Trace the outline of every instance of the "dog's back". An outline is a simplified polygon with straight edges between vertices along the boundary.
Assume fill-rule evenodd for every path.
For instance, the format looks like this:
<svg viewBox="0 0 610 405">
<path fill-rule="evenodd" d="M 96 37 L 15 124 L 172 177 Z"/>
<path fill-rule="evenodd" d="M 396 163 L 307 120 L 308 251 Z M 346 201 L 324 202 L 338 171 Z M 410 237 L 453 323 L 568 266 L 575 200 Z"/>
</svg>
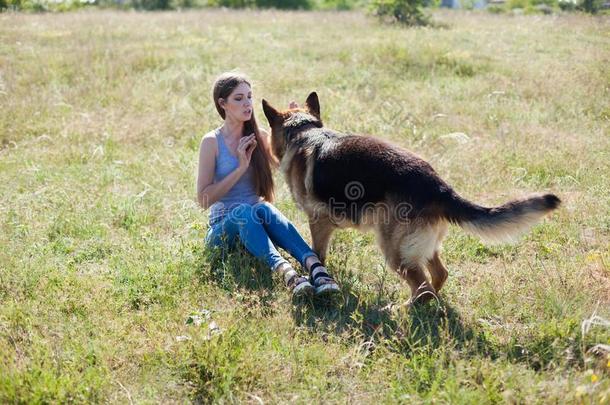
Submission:
<svg viewBox="0 0 610 405">
<path fill-rule="evenodd" d="M 376 138 L 356 135 L 328 138 L 316 148 L 313 169 L 313 192 L 322 201 L 332 201 L 342 204 L 356 204 L 364 206 L 386 202 L 388 199 L 409 204 L 412 208 L 408 213 L 409 218 L 428 218 L 432 220 L 443 215 L 440 209 L 441 202 L 447 199 L 446 194 L 451 191 L 450 187 L 441 179 L 427 162 L 408 151 Z M 309 132 L 325 131 L 323 129 L 316 129 Z M 306 131 L 303 136 L 310 136 Z M 351 192 L 346 187 L 352 187 Z"/>
<path fill-rule="evenodd" d="M 317 140 L 314 154 L 312 191 L 320 201 L 335 201 L 337 207 L 357 207 L 348 211 L 356 226 L 362 210 L 373 205 L 390 201 L 408 204 L 410 208 L 403 219 L 417 220 L 433 223 L 439 220 L 444 220 L 458 224 L 489 242 L 502 242 L 512 240 L 539 220 L 541 216 L 554 209 L 560 204 L 560 200 L 552 194 L 530 196 L 526 198 L 512 201 L 499 207 L 487 208 L 472 203 L 461 197 L 445 182 L 441 179 L 429 164 L 409 151 L 373 137 L 353 135 L 339 136 L 334 132 L 330 132 L 327 137 L 321 136 L 325 128 L 317 128 L 302 132 L 302 137 Z"/>
</svg>

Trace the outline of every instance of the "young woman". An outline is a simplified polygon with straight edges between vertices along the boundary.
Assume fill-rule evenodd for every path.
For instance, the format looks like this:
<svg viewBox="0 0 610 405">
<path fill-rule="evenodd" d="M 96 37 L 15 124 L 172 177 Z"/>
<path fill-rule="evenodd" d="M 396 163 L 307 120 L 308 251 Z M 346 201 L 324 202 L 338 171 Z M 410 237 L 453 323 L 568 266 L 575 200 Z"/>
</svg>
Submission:
<svg viewBox="0 0 610 405">
<path fill-rule="evenodd" d="M 322 265 L 316 253 L 310 248 L 287 218 L 273 206 L 274 188 L 271 167 L 279 164 L 271 152 L 268 134 L 257 126 L 253 111 L 251 84 L 241 73 L 227 72 L 218 77 L 213 87 L 213 98 L 217 111 L 224 121 L 222 126 L 206 134 L 201 141 L 197 182 L 198 202 L 202 208 L 209 209 L 209 228 L 205 239 L 208 246 L 219 246 L 226 242 L 231 248 L 238 238 L 250 253 L 266 262 L 272 271 L 281 273 L 287 286 L 296 298 L 312 294 L 323 297 L 333 296 L 340 292 L 337 284 Z M 274 244 L 290 253 L 309 272 L 309 278 L 300 276 L 280 254 Z M 293 102 L 290 107 L 297 107 Z"/>
</svg>

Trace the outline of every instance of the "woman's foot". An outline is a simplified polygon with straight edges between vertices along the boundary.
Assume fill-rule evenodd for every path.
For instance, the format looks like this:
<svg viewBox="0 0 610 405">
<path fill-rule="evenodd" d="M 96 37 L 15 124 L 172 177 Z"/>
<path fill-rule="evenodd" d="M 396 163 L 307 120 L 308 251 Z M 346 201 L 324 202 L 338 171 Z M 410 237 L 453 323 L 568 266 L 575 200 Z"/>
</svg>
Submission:
<svg viewBox="0 0 610 405">
<path fill-rule="evenodd" d="M 287 288 L 292 292 L 292 296 L 293 300 L 298 300 L 311 297 L 314 292 L 314 288 L 306 277 L 300 275 L 288 264 L 284 264 L 279 270 L 283 275 L 284 281 Z"/>
<path fill-rule="evenodd" d="M 298 300 L 306 298 L 310 298 L 314 293 L 314 287 L 310 283 L 306 277 L 300 276 L 295 272 L 295 274 L 286 284 L 288 288 L 292 291 L 293 300 Z"/>
<path fill-rule="evenodd" d="M 310 283 L 313 285 L 315 297 L 327 301 L 334 301 L 339 299 L 342 297 L 340 288 L 334 279 L 329 274 L 326 268 L 319 262 L 311 265 L 310 270 Z"/>
</svg>

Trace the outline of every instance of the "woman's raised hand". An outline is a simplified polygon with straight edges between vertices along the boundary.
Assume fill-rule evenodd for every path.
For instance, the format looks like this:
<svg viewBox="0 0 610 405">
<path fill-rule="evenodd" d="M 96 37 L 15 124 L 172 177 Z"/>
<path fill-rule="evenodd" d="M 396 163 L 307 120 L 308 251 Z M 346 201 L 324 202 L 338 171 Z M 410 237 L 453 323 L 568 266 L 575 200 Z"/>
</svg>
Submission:
<svg viewBox="0 0 610 405">
<path fill-rule="evenodd" d="M 253 133 L 245 137 L 240 138 L 237 150 L 239 161 L 239 166 L 244 170 L 248 168 L 251 158 L 252 154 L 257 145 L 256 137 L 254 133 Z"/>
</svg>

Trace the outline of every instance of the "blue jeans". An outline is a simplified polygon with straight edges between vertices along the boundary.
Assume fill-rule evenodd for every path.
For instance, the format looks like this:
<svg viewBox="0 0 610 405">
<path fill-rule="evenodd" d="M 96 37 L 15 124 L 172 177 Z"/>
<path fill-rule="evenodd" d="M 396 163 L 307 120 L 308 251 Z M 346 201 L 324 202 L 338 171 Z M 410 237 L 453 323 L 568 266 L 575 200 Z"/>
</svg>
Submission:
<svg viewBox="0 0 610 405">
<path fill-rule="evenodd" d="M 235 207 L 218 222 L 211 225 L 207 232 L 205 241 L 208 246 L 221 246 L 225 240 L 230 247 L 234 245 L 238 237 L 247 250 L 256 257 L 265 261 L 273 271 L 278 265 L 288 262 L 278 252 L 274 244 L 287 251 L 305 267 L 305 259 L 316 254 L 303 239 L 294 226 L 278 209 L 268 202 L 260 202 L 253 205 L 241 204 Z"/>
</svg>

